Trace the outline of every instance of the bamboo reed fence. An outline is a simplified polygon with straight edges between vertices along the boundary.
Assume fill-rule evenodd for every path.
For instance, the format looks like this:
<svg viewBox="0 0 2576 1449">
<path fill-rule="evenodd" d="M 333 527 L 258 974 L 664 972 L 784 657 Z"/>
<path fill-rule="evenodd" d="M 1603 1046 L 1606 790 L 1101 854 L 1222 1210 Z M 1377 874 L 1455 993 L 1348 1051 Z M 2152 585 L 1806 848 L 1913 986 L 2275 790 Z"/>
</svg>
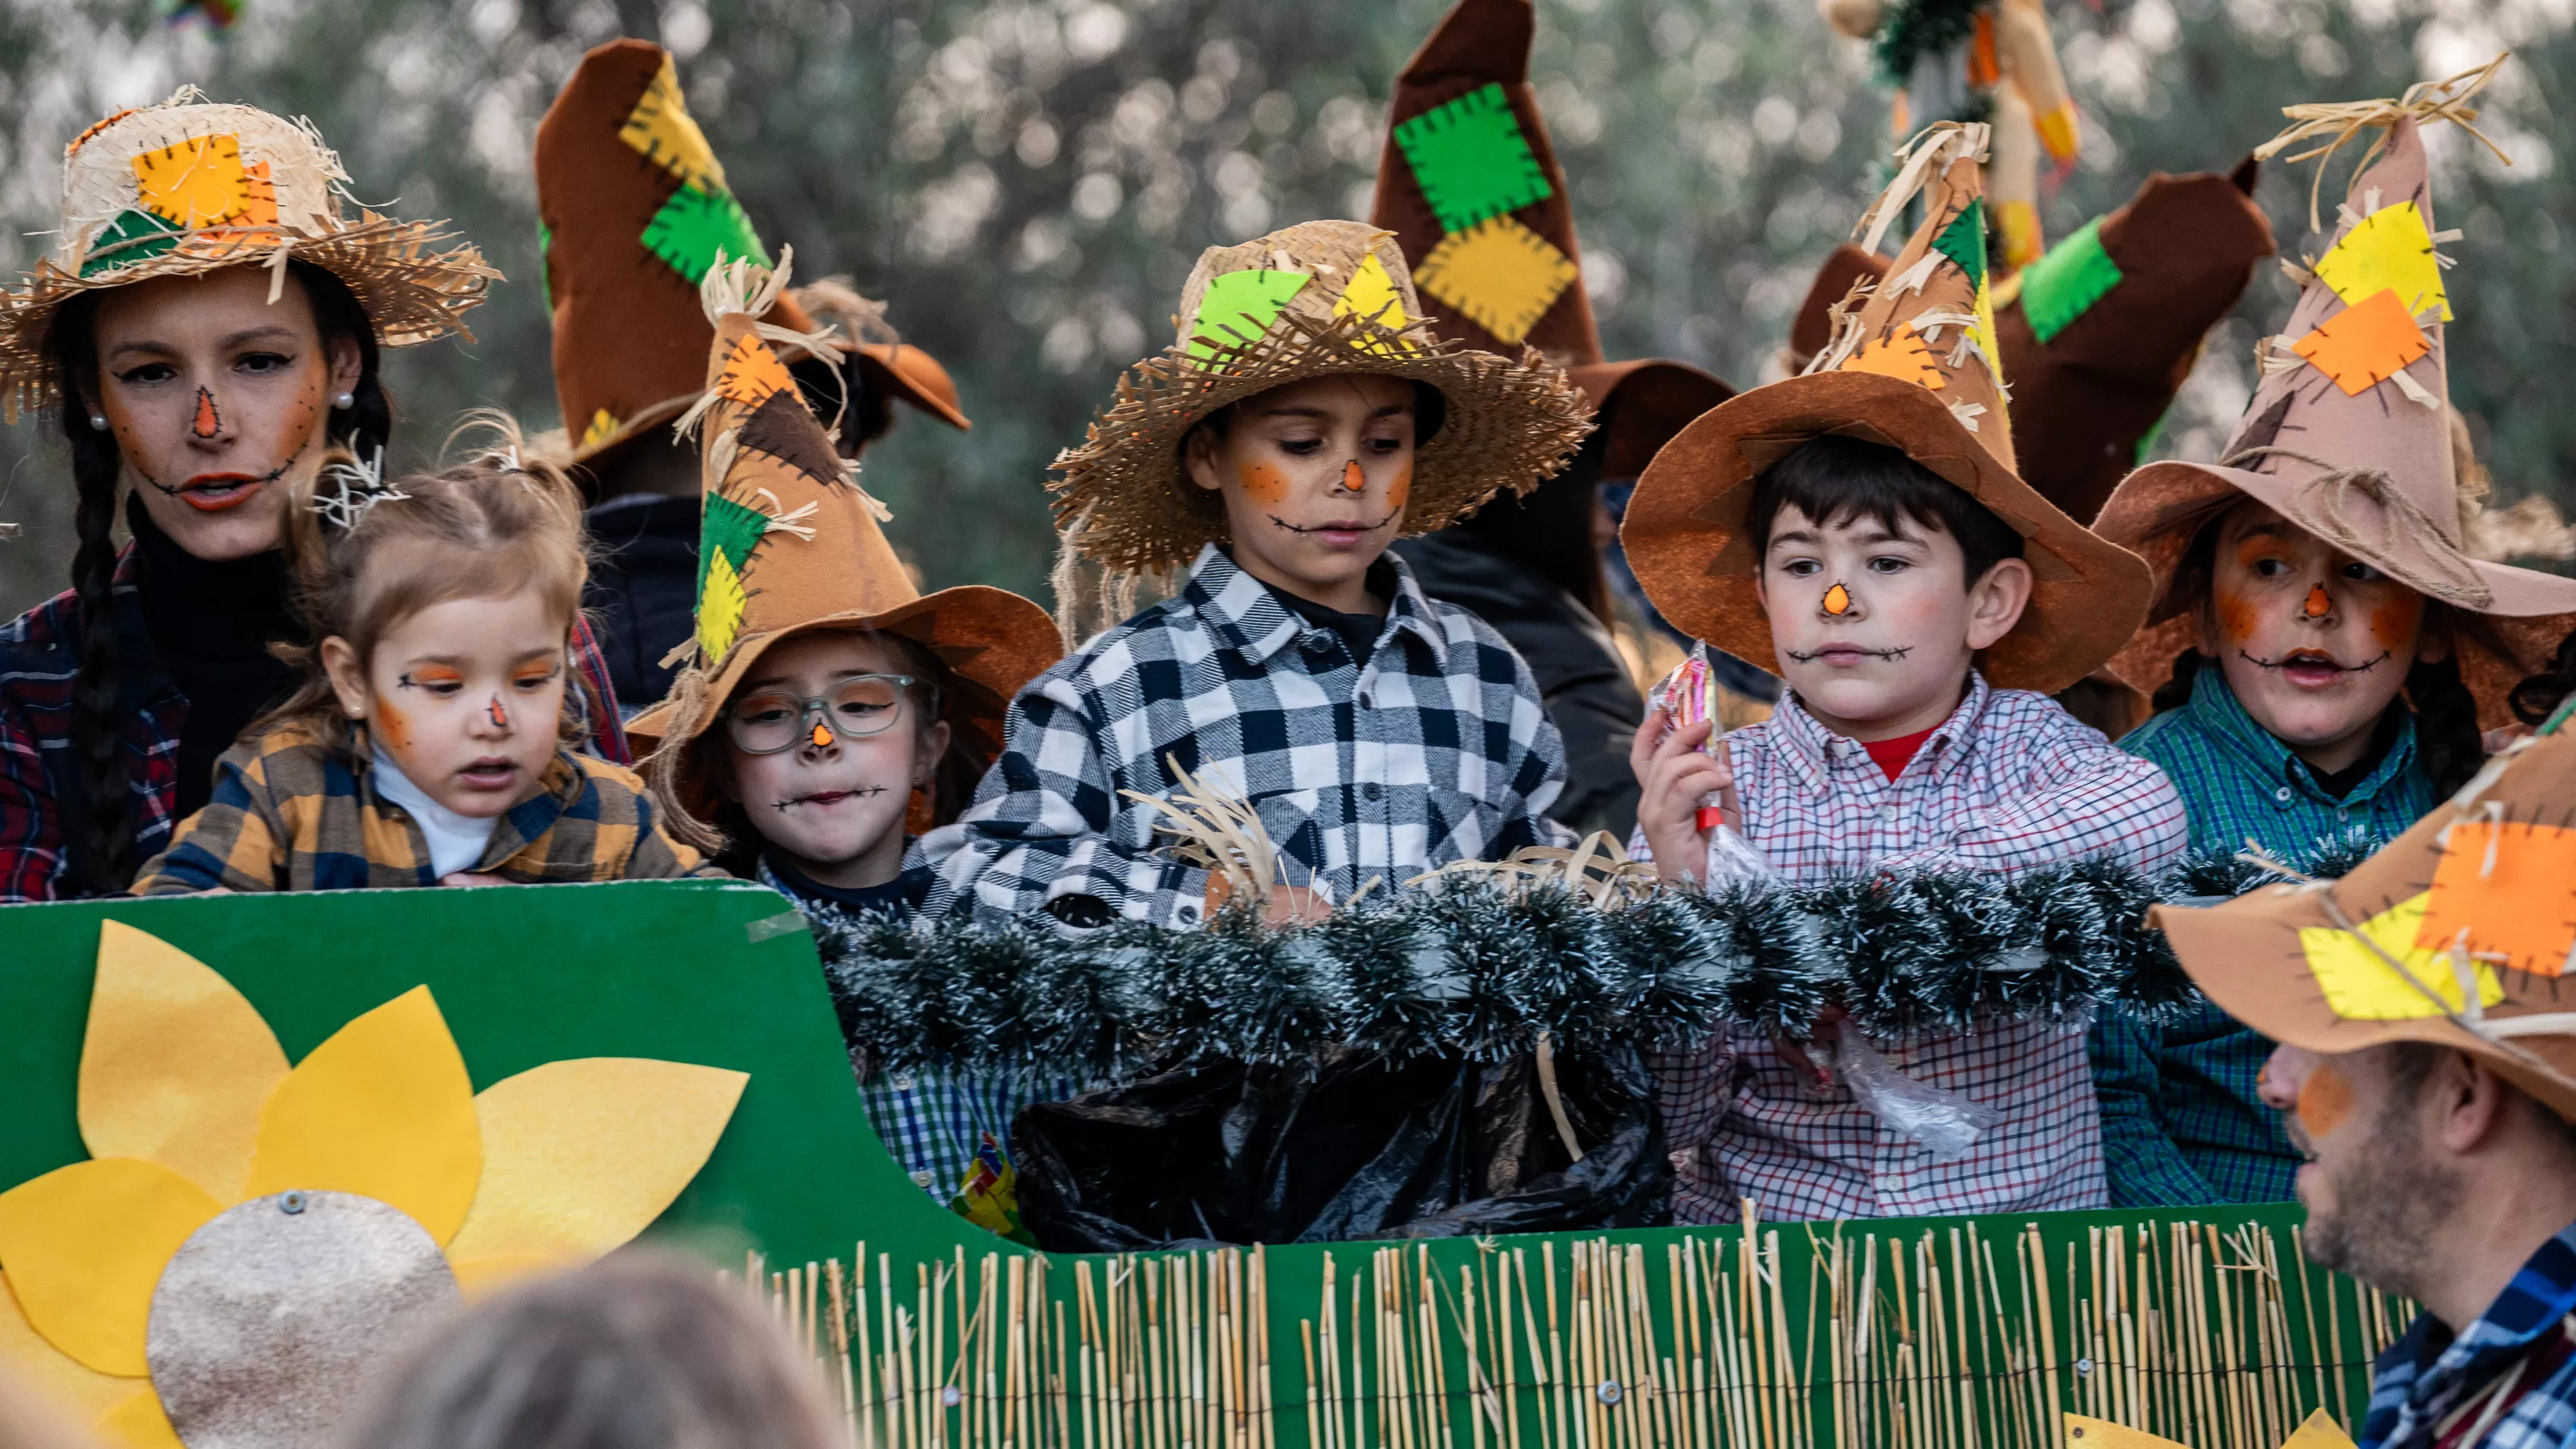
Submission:
<svg viewBox="0 0 2576 1449">
<path fill-rule="evenodd" d="M 2366 1399 L 2368 1362 L 2406 1327 L 2414 1308 L 2307 1263 L 2295 1208 L 1777 1225 L 1376 1245 L 1305 1245 L 1114 1257 L 1045 1256 L 1010 1247 L 911 1262 L 857 1244 L 851 1259 L 780 1268 L 750 1257 L 747 1281 L 836 1381 L 855 1449 L 1594 1449 L 2043 1449 L 2064 1444 L 2064 1412 L 2125 1424 L 2201 1449 L 2276 1449 L 2314 1409 L 2351 1428 Z"/>
</svg>

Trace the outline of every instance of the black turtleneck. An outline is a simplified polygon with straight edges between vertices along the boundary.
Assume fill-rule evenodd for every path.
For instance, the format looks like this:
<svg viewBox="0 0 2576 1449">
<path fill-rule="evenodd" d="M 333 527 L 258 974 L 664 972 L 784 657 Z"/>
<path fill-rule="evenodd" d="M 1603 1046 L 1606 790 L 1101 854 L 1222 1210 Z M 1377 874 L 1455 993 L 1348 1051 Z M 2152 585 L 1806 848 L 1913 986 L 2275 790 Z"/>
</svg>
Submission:
<svg viewBox="0 0 2576 1449">
<path fill-rule="evenodd" d="M 288 604 L 288 574 L 282 549 L 214 563 L 190 555 L 153 523 L 138 497 L 129 501 L 127 521 L 137 547 L 135 579 L 144 625 L 163 666 L 188 703 L 178 754 L 177 808 L 182 819 L 207 804 L 217 759 L 259 714 L 284 700 L 298 682 L 295 671 L 267 651 L 271 642 L 300 642 L 304 635 Z"/>
</svg>

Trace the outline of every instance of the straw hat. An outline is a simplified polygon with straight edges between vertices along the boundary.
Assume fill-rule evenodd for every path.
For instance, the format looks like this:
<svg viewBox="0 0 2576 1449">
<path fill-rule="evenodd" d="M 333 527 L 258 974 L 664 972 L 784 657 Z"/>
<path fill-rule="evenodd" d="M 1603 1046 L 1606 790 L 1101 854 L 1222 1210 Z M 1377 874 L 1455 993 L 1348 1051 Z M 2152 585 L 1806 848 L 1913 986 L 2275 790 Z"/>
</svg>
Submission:
<svg viewBox="0 0 2576 1449">
<path fill-rule="evenodd" d="M 2013 631 L 1982 655 L 1979 665 L 1997 687 L 2055 692 L 2082 678 L 2127 640 L 2143 618 L 2151 580 L 2142 561 L 2075 524 L 2017 476 L 2004 390 L 1997 379 L 1979 165 L 1987 140 L 1981 124 L 1942 123 L 1923 132 L 1898 154 L 1899 174 L 1865 219 L 1861 251 L 1874 253 L 1883 234 L 1918 191 L 1925 200 L 1925 221 L 1889 264 L 1888 279 L 1842 319 L 1834 339 L 1803 375 L 1746 392 L 1698 419 L 1667 444 L 1641 478 L 1621 532 L 1627 556 L 1657 609 L 1679 629 L 1742 658 L 1761 662 L 1777 657 L 1756 591 L 1758 562 L 1746 524 L 1755 477 L 1795 448 L 1821 435 L 1846 436 L 1893 447 L 1966 492 L 2022 535 L 2035 582 L 2031 601 Z"/>
<path fill-rule="evenodd" d="M 2113 666 L 2132 684 L 2152 690 L 2170 675 L 2174 659 L 2195 640 L 2193 600 L 2174 596 L 2172 582 L 2196 533 L 2244 496 L 2258 500 L 2298 526 L 2457 612 L 2486 616 L 2477 629 L 2455 631 L 2464 679 L 2480 700 L 2483 723 L 2502 724 L 2510 686 L 2542 664 L 2576 618 L 2576 580 L 2481 560 L 2468 554 L 2447 406 L 2445 321 L 2450 317 L 2436 244 L 2454 237 L 2434 227 L 2420 118 L 2474 119 L 2457 104 L 2492 73 L 2493 66 L 2435 85 L 2417 86 L 2403 99 L 2326 107 L 2258 152 L 2267 155 L 2327 127 L 2348 140 L 2366 128 L 2384 129 L 2352 181 L 2329 246 L 2302 275 L 2303 288 L 2284 331 L 2257 344 L 2263 377 L 2219 465 L 2164 461 L 2139 469 L 2120 484 L 2095 524 L 2101 535 L 2143 552 L 2156 572 L 2152 628 L 2123 650 Z"/>
<path fill-rule="evenodd" d="M 571 465 L 596 464 L 687 410 L 700 396 L 709 331 L 697 289 L 719 254 L 770 264 L 771 258 L 690 113 L 671 56 L 658 45 L 626 38 L 589 51 L 537 126 L 534 162 L 553 334 L 553 361 Z M 949 375 L 928 353 L 900 342 L 871 305 L 836 287 L 814 306 L 816 289 L 780 295 L 765 320 L 794 333 L 814 334 L 837 322 L 843 334 L 823 339 L 862 371 L 870 385 L 960 429 L 969 426 Z"/>
<path fill-rule="evenodd" d="M 1471 349 L 1501 352 L 1526 344 L 1564 366 L 1591 402 L 1604 434 L 1603 478 L 1634 478 L 1665 440 L 1699 414 L 1734 395 L 1732 386 L 1693 364 L 1661 359 L 1606 362 L 1581 274 L 1580 250 L 1566 181 L 1527 77 L 1535 24 L 1530 0 L 1458 0 L 1407 64 L 1396 83 L 1370 220 L 1396 234 L 1421 288 L 1441 310 L 1430 322 L 1434 333 Z"/>
<path fill-rule="evenodd" d="M 2209 909 L 2157 906 L 2150 914 L 2197 985 L 2230 1015 L 2275 1041 L 2324 1053 L 2345 1053 L 2395 1041 L 2417 1041 L 2471 1052 L 2562 1116 L 2576 1121 L 2576 1014 L 2562 985 L 2576 941 L 2576 830 L 2567 829 L 2567 802 L 2576 796 L 2576 737 L 2554 729 L 2510 746 L 2457 797 L 2437 808 L 2338 881 L 2267 887 Z"/>
<path fill-rule="evenodd" d="M 1998 296 L 1997 336 L 2014 403 L 2014 437 L 2022 476 L 2078 522 L 2091 522 L 2163 417 L 2199 355 L 2203 339 L 2242 297 L 2256 263 L 2276 250 L 2269 222 L 2251 199 L 2260 164 L 2249 158 L 2231 174 L 2152 175 L 2129 203 L 2075 231 L 2014 278 Z"/>
<path fill-rule="evenodd" d="M 406 346 L 465 331 L 460 315 L 482 301 L 498 275 L 470 244 L 438 249 L 453 239 L 440 222 L 408 222 L 345 206 L 347 174 L 307 120 L 288 120 L 248 106 L 207 103 L 194 87 L 182 87 L 160 105 L 119 112 L 92 126 L 66 148 L 59 243 L 15 289 L 0 297 L 0 398 L 9 419 L 54 403 L 54 375 L 42 349 L 55 310 L 79 294 L 167 276 L 190 276 L 232 266 L 269 267 L 274 300 L 292 258 L 323 266 L 350 287 L 386 347 Z"/>
<path fill-rule="evenodd" d="M 1180 445 L 1192 426 L 1235 401 L 1312 377 L 1370 374 L 1415 380 L 1437 387 L 1447 404 L 1443 424 L 1418 450 L 1404 533 L 1435 530 L 1473 511 L 1501 488 L 1523 493 L 1564 465 L 1589 430 L 1587 401 L 1560 370 L 1526 347 L 1518 361 L 1442 341 L 1424 317 L 1405 256 L 1392 233 L 1349 220 L 1301 223 L 1239 245 L 1207 248 L 1184 285 L 1175 344 L 1129 369 L 1119 382 L 1116 403 L 1090 426 L 1085 444 L 1058 456 L 1052 509 L 1069 547 L 1116 573 L 1150 574 L 1186 565 L 1206 543 L 1227 537 L 1222 499 L 1185 479 Z"/>
<path fill-rule="evenodd" d="M 628 726 L 628 734 L 656 747 L 648 768 L 703 822 L 715 809 L 707 783 L 696 776 L 689 745 L 716 722 L 727 699 L 770 647 L 814 628 L 871 629 L 902 635 L 928 648 L 951 672 L 941 691 L 943 715 L 953 726 L 951 750 L 982 770 L 1001 750 L 1006 706 L 1020 688 L 1062 656 L 1062 641 L 1045 609 L 1008 591 L 974 584 L 921 595 L 880 529 L 889 514 L 858 486 L 855 463 L 842 459 L 803 400 L 775 346 L 796 336 L 754 317 L 772 316 L 784 277 L 738 261 L 710 271 L 704 290 L 712 334 L 698 407 L 682 424 L 701 428 L 705 449 L 696 634 L 682 650 L 694 654 L 667 697 Z"/>
</svg>

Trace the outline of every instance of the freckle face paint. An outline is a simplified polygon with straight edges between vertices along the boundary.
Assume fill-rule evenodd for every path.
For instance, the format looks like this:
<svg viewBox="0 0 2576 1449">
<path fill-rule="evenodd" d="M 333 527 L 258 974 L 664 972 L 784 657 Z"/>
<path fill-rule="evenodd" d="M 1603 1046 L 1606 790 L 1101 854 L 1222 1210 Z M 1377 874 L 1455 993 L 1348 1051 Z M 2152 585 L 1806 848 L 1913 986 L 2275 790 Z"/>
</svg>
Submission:
<svg viewBox="0 0 2576 1449">
<path fill-rule="evenodd" d="M 2216 614 L 2223 642 L 2232 647 L 2241 645 L 2252 637 L 2256 627 L 2255 610 L 2247 599 L 2232 590 L 2220 589 L 2215 596 Z"/>
<path fill-rule="evenodd" d="M 2351 1085 L 2330 1062 L 2319 1062 L 2308 1074 L 2301 1086 L 2295 1107 L 2300 1123 L 2311 1140 L 2322 1139 L 2347 1119 L 2354 1105 Z"/>
<path fill-rule="evenodd" d="M 1243 464 L 1238 470 L 1238 482 L 1248 496 L 1254 501 L 1264 506 L 1276 506 L 1285 501 L 1289 486 L 1287 478 L 1276 469 L 1266 464 L 1256 462 Z"/>
<path fill-rule="evenodd" d="M 1852 599 L 1846 586 L 1838 582 L 1829 588 L 1822 601 L 1822 606 L 1826 614 L 1839 617 L 1848 613 L 1852 604 Z"/>
<path fill-rule="evenodd" d="M 195 414 L 192 424 L 192 433 L 196 438 L 210 440 L 220 435 L 222 426 L 219 413 L 209 390 L 202 386 L 198 389 Z"/>
</svg>

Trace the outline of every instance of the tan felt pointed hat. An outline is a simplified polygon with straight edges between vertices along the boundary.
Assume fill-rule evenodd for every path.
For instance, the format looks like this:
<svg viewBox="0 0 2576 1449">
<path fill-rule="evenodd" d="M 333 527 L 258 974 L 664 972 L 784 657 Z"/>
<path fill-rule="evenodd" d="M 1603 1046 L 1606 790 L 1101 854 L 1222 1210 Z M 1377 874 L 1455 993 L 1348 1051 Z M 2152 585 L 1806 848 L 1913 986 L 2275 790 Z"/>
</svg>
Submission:
<svg viewBox="0 0 2576 1449">
<path fill-rule="evenodd" d="M 1837 245 L 1821 264 L 1793 320 L 1789 338 L 1781 356 L 1791 374 L 1803 373 L 1813 358 L 1833 341 L 1835 332 L 1834 309 L 1847 301 L 1855 284 L 1866 282 L 1873 289 L 1886 273 L 1889 258 L 1846 242 Z"/>
<path fill-rule="evenodd" d="M 623 38 L 589 51 L 537 126 L 534 159 L 547 290 L 552 313 L 554 368 L 572 465 L 596 464 L 642 435 L 675 419 L 698 399 L 709 330 L 697 296 L 699 284 L 719 254 L 771 264 L 768 252 L 689 110 L 670 54 L 650 42 Z M 845 326 L 832 341 L 874 385 L 958 428 L 968 425 L 947 372 L 920 349 L 901 344 L 871 311 L 867 317 L 829 316 Z M 804 298 L 784 293 L 764 320 L 801 334 L 818 330 Z"/>
<path fill-rule="evenodd" d="M 1189 430 L 1216 410 L 1273 388 L 1315 377 L 1370 374 L 1415 380 L 1440 390 L 1446 418 L 1418 451 L 1402 530 L 1408 535 L 1431 531 L 1470 513 L 1500 489 L 1525 492 L 1564 466 L 1589 430 L 1589 403 L 1561 370 L 1525 347 L 1518 360 L 1445 342 L 1426 323 L 1405 256 L 1390 232 L 1358 222 L 1314 220 L 1248 242 L 1205 250 L 1184 286 L 1174 345 L 1129 369 L 1118 384 L 1116 403 L 1091 425 L 1085 443 L 1058 456 L 1052 509 L 1070 547 L 1112 571 L 1141 574 L 1183 567 L 1206 543 L 1227 538 L 1221 497 L 1187 482 L 1180 449 Z"/>
<path fill-rule="evenodd" d="M 2265 887 L 2211 909 L 2158 906 L 2150 914 L 2197 985 L 2227 1013 L 2275 1041 L 2324 1053 L 2345 1053 L 2395 1041 L 2425 1042 L 2473 1053 L 2562 1116 L 2576 1121 L 2576 988 L 2566 975 L 2576 944 L 2576 829 L 2570 829 L 2569 801 L 2576 798 L 2576 740 L 2555 722 L 2492 760 L 2468 786 L 2336 882 Z"/>
<path fill-rule="evenodd" d="M 1995 686 L 2056 693 L 2109 659 L 2143 619 L 2151 580 L 2141 559 L 2081 528 L 2017 476 L 2004 391 L 1997 380 L 1980 169 L 1987 136 L 1981 124 L 1943 123 L 1925 130 L 1900 152 L 1897 178 L 1864 219 L 1863 253 L 1875 252 L 1882 234 L 1919 191 L 1926 219 L 1890 262 L 1887 278 L 1842 325 L 1805 374 L 1746 392 L 1697 419 L 1664 447 L 1641 478 L 1621 531 L 1627 557 L 1656 607 L 1676 628 L 1756 663 L 1777 657 L 1756 590 L 1757 563 L 1746 521 L 1756 476 L 1802 443 L 1829 434 L 1891 446 L 1965 491 L 2022 535 L 2035 582 L 2032 599 L 2013 631 L 1982 655 L 1980 666 Z"/>
<path fill-rule="evenodd" d="M 2493 65 L 2392 100 L 2318 108 L 2342 138 L 2373 133 L 2372 153 L 2353 178 L 2328 245 L 2303 272 L 2302 292 L 2282 332 L 2257 344 L 2263 376 L 2219 464 L 2158 462 L 2128 475 L 2095 522 L 2102 535 L 2143 553 L 2155 570 L 2156 594 L 2148 631 L 2121 652 L 2113 667 L 2134 685 L 2153 690 L 2194 637 L 2193 600 L 2174 596 L 2173 580 L 2196 534 L 2246 496 L 2452 610 L 2485 617 L 2475 629 L 2455 631 L 2463 673 L 2489 726 L 2506 722 L 2505 697 L 2514 682 L 2540 667 L 2576 618 L 2576 580 L 2476 559 L 2466 551 L 2462 496 L 2448 429 L 2445 335 L 2449 309 L 2437 245 L 2454 237 L 2435 228 L 2420 119 L 2475 117 L 2457 104 L 2493 73 Z M 2318 132 L 2303 122 L 2258 152 L 2267 155 Z"/>
<path fill-rule="evenodd" d="M 1582 275 L 1569 189 L 1527 77 L 1535 20 L 1530 0 L 1458 0 L 1406 65 L 1396 83 L 1370 220 L 1394 232 L 1436 312 L 1430 320 L 1434 332 L 1474 350 L 1503 351 L 1525 344 L 1564 366 L 1592 402 L 1606 439 L 1603 478 L 1634 477 L 1666 439 L 1698 414 L 1734 395 L 1732 386 L 1693 364 L 1661 359 L 1606 362 Z"/>
<path fill-rule="evenodd" d="M 773 316 L 780 280 L 747 262 L 712 270 L 704 287 L 713 332 L 694 423 L 704 441 L 701 546 L 694 655 L 673 684 L 671 695 L 628 726 L 629 735 L 655 747 L 649 767 L 702 826 L 715 809 L 706 781 L 697 777 L 690 745 L 716 722 L 726 701 L 767 650 L 785 638 L 819 628 L 872 629 L 911 638 L 940 660 L 951 676 L 940 682 L 943 713 L 954 729 L 950 750 L 979 774 L 1000 751 L 1006 706 L 1020 688 L 1062 656 L 1062 642 L 1049 615 L 1035 603 L 1003 590 L 974 584 L 921 595 L 879 527 L 889 515 L 858 484 L 854 464 L 843 459 L 803 400 L 775 345 L 795 335 L 754 318 Z"/>
<path fill-rule="evenodd" d="M 405 222 L 346 204 L 348 175 L 311 125 L 246 106 L 207 103 L 194 87 L 182 87 L 162 104 L 123 111 L 96 123 L 66 147 L 58 244 L 14 290 L 0 295 L 0 409 L 9 419 L 54 403 L 54 371 L 43 352 L 46 331 L 61 304 L 85 292 L 238 266 L 268 267 L 282 286 L 290 258 L 320 265 L 348 284 L 385 346 L 398 348 L 466 331 L 460 316 L 484 300 L 490 283 L 501 275 L 436 222 Z"/>
</svg>

